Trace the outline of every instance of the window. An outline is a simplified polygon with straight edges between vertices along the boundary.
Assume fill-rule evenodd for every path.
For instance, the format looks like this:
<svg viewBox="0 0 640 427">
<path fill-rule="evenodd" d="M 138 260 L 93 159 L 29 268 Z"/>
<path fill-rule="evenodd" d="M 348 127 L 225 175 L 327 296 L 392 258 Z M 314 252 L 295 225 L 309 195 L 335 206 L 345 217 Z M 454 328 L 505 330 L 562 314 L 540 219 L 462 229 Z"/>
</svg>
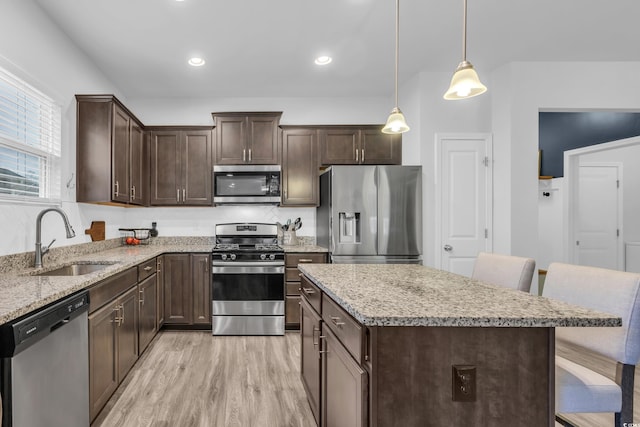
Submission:
<svg viewBox="0 0 640 427">
<path fill-rule="evenodd" d="M 0 199 L 7 200 L 38 201 L 56 201 L 60 199 L 61 140 L 60 133 L 61 111 L 53 100 L 15 76 L 0 68 Z"/>
</svg>

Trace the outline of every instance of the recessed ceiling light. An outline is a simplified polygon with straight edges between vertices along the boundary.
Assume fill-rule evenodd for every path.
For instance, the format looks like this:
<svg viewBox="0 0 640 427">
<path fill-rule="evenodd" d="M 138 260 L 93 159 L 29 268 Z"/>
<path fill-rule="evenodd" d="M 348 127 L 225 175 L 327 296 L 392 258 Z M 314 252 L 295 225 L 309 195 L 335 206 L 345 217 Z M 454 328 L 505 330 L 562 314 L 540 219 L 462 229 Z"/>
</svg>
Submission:
<svg viewBox="0 0 640 427">
<path fill-rule="evenodd" d="M 326 65 L 332 62 L 332 58 L 329 56 L 320 56 L 316 58 L 314 62 L 318 65 Z"/>
<path fill-rule="evenodd" d="M 193 57 L 188 60 L 188 64 L 195 67 L 203 66 L 205 64 L 205 60 L 203 58 L 197 57 Z"/>
</svg>

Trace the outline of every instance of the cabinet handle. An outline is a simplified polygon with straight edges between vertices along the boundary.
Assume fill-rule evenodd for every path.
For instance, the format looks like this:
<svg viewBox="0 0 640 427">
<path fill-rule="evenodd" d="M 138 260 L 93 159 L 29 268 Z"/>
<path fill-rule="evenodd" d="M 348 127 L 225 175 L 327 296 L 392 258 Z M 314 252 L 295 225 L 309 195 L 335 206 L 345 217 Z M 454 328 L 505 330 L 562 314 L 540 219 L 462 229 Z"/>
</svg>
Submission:
<svg viewBox="0 0 640 427">
<path fill-rule="evenodd" d="M 314 347 L 318 346 L 319 344 L 319 339 L 316 343 L 315 336 L 316 338 L 316 332 L 320 332 L 320 329 L 315 326 L 313 326 L 312 337 L 312 342 Z"/>
<path fill-rule="evenodd" d="M 119 183 L 117 180 L 114 185 L 115 189 L 114 187 L 114 193 L 115 197 L 118 197 L 119 195 Z"/>
<path fill-rule="evenodd" d="M 180 200 L 180 189 L 175 190 L 177 191 L 177 201 L 179 204 Z"/>
<path fill-rule="evenodd" d="M 243 149 L 243 154 L 242 161 L 245 162 L 246 162 L 246 149 Z"/>
<path fill-rule="evenodd" d="M 121 320 L 121 319 L 119 315 L 119 305 L 115 305 L 117 306 L 113 309 L 116 313 L 114 320 L 110 321 L 113 323 L 116 323 L 119 328 Z"/>
<path fill-rule="evenodd" d="M 362 149 L 361 160 L 362 163 L 366 162 L 365 161 L 365 151 L 366 150 Z"/>
<path fill-rule="evenodd" d="M 144 270 L 147 271 L 147 272 L 152 270 L 152 267 L 150 266 L 144 267 Z"/>
<path fill-rule="evenodd" d="M 355 162 L 358 163 L 359 163 L 359 152 L 357 148 L 355 151 Z"/>
<path fill-rule="evenodd" d="M 334 316 L 330 316 L 331 322 L 338 327 L 345 325 L 345 323 L 344 322 L 340 322 L 340 317 Z"/>
<path fill-rule="evenodd" d="M 120 306 L 121 312 L 121 322 L 120 326 L 125 322 L 125 318 L 124 305 L 121 304 Z"/>
<path fill-rule="evenodd" d="M 252 161 L 252 149 L 248 149 L 248 155 L 249 153 L 248 160 L 250 164 Z"/>
<path fill-rule="evenodd" d="M 299 259 L 299 263 L 311 263 L 314 261 L 311 259 Z"/>
<path fill-rule="evenodd" d="M 140 306 L 144 306 L 144 289 L 140 289 L 139 293 L 140 295 L 140 301 L 139 299 Z"/>
<path fill-rule="evenodd" d="M 285 187 L 283 191 L 284 193 L 284 199 L 287 199 L 287 190 Z"/>
<path fill-rule="evenodd" d="M 302 287 L 302 290 L 305 294 L 310 295 L 314 294 L 316 293 L 314 289 L 312 288 L 308 288 Z"/>
<path fill-rule="evenodd" d="M 185 203 L 186 201 L 186 190 L 184 187 L 182 190 L 182 202 Z"/>
<path fill-rule="evenodd" d="M 132 201 L 135 200 L 136 196 L 136 191 L 135 186 L 132 186 L 131 191 L 131 197 L 130 197 Z"/>
</svg>

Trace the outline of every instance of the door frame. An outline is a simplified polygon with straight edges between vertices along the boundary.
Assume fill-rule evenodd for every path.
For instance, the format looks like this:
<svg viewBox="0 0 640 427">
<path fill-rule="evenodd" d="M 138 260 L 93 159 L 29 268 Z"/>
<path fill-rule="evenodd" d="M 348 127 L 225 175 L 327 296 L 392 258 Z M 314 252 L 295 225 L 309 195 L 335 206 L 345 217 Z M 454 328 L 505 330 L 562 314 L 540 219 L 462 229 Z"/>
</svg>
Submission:
<svg viewBox="0 0 640 427">
<path fill-rule="evenodd" d="M 571 262 L 575 260 L 576 254 L 573 243 L 575 240 L 575 227 L 578 185 L 579 181 L 579 159 L 580 155 L 616 149 L 640 144 L 640 137 L 633 137 L 566 151 L 564 153 L 564 178 L 563 193 L 567 197 L 563 197 L 564 225 L 565 234 L 563 251 L 566 262 Z M 619 258 L 624 254 L 624 242 L 623 223 L 620 219 L 620 238 L 618 244 L 620 245 L 619 252 Z M 623 214 L 624 204 L 619 210 L 619 216 Z M 620 194 L 622 194 L 623 183 L 621 178 Z M 622 199 L 620 196 L 619 204 Z"/>
<path fill-rule="evenodd" d="M 442 193 L 442 181 L 441 176 L 442 170 L 441 155 L 445 141 L 453 139 L 475 139 L 484 140 L 485 154 L 488 159 L 488 163 L 485 169 L 486 190 L 485 197 L 485 227 L 488 231 L 486 242 L 486 250 L 491 252 L 493 248 L 493 141 L 491 133 L 481 133 L 474 132 L 470 133 L 435 133 L 435 140 L 434 182 L 435 190 L 435 231 L 434 246 L 435 264 L 436 268 L 441 268 L 442 264 L 442 256 L 441 249 L 443 244 L 441 227 L 442 217 L 442 207 L 441 203 Z"/>
</svg>

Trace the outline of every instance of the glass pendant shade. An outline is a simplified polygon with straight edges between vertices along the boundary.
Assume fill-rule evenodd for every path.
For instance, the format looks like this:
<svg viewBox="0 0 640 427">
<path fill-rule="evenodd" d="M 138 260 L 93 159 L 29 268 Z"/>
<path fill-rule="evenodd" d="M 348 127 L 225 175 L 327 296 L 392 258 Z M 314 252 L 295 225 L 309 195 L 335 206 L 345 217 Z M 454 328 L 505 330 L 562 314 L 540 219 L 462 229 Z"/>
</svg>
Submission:
<svg viewBox="0 0 640 427">
<path fill-rule="evenodd" d="M 400 134 L 409 131 L 410 129 L 406 122 L 404 115 L 398 107 L 392 108 L 392 110 L 382 131 L 383 133 L 390 134 Z"/>
<path fill-rule="evenodd" d="M 451 100 L 464 99 L 479 95 L 486 92 L 487 88 L 481 83 L 479 78 L 471 63 L 463 60 L 458 66 L 452 78 L 450 86 L 446 93 L 444 95 L 444 99 Z"/>
</svg>

